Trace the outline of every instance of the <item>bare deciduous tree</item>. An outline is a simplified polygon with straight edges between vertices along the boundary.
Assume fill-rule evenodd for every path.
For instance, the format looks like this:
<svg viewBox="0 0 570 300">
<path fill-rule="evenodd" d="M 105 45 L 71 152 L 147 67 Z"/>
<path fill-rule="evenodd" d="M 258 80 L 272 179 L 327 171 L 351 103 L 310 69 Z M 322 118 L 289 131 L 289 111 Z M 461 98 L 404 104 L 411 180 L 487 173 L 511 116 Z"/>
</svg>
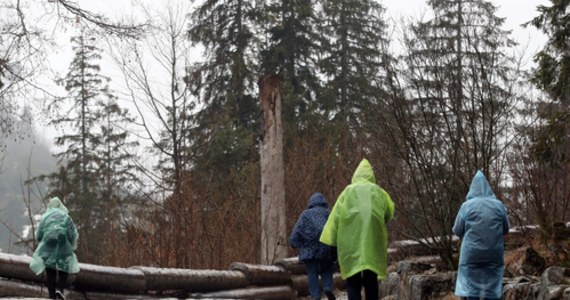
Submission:
<svg viewBox="0 0 570 300">
<path fill-rule="evenodd" d="M 438 250 L 444 260 L 451 268 L 455 265 L 451 230 L 457 212 L 467 193 L 473 175 L 480 169 L 489 177 L 497 196 L 501 198 L 500 182 L 505 178 L 508 151 L 514 140 L 514 114 L 520 98 L 516 90 L 520 75 L 519 62 L 505 50 L 513 45 L 505 31 L 501 29 L 502 20 L 494 15 L 496 8 L 488 1 L 474 1 L 441 0 L 430 3 L 435 13 L 435 18 L 412 25 L 404 40 L 405 53 L 401 70 L 402 78 L 392 77 L 393 94 L 381 100 L 387 109 L 376 111 L 382 119 L 382 136 L 387 137 L 387 143 L 400 162 L 399 182 L 395 182 L 392 191 L 398 201 L 397 205 L 405 225 L 400 227 L 403 234 L 413 238 L 442 237 L 424 245 Z"/>
<path fill-rule="evenodd" d="M 189 218 L 194 202 L 188 198 L 192 191 L 184 184 L 190 180 L 189 171 L 192 155 L 190 151 L 192 143 L 191 135 L 193 110 L 197 100 L 192 96 L 185 80 L 190 63 L 190 42 L 186 39 L 188 5 L 179 3 L 167 6 L 145 7 L 147 18 L 154 20 L 154 30 L 135 43 L 124 44 L 120 49 L 111 49 L 113 58 L 125 77 L 125 84 L 132 102 L 138 112 L 141 121 L 140 125 L 144 133 L 140 135 L 150 143 L 152 151 L 157 154 L 156 171 L 149 167 L 144 168 L 146 174 L 159 188 L 158 195 L 164 192 L 163 197 L 160 201 L 169 217 L 165 222 L 170 224 L 171 244 L 164 248 L 171 248 L 173 254 L 162 263 L 166 265 L 180 267 L 189 265 L 188 247 L 182 241 L 190 243 L 194 241 L 190 233 L 192 218 Z"/>
<path fill-rule="evenodd" d="M 73 26 L 81 21 L 95 32 L 130 38 L 138 38 L 147 27 L 147 23 L 137 24 L 130 22 L 115 22 L 102 15 L 83 9 L 74 2 L 65 0 L 42 1 L 0 0 L 0 13 L 2 17 L 0 21 L 0 127 L 2 134 L 10 134 L 13 130 L 11 123 L 7 117 L 16 115 L 19 111 L 21 103 L 25 102 L 29 105 L 36 105 L 40 108 L 46 98 L 57 99 L 57 95 L 48 87 L 39 80 L 40 75 L 51 72 L 51 67 L 47 63 L 55 39 L 55 32 L 61 32 L 61 26 Z"/>
</svg>

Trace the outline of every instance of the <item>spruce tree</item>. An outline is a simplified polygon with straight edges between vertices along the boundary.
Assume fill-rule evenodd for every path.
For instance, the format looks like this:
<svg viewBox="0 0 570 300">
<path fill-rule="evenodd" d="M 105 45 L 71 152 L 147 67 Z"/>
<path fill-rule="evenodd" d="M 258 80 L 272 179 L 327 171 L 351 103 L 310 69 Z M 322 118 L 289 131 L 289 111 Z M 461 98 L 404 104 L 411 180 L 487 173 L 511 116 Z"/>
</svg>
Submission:
<svg viewBox="0 0 570 300">
<path fill-rule="evenodd" d="M 535 61 L 538 65 L 534 72 L 533 81 L 537 86 L 546 92 L 555 100 L 567 105 L 570 101 L 570 55 L 567 50 L 570 49 L 570 2 L 567 0 L 550 0 L 551 6 L 546 6 L 542 5 L 537 8 L 541 14 L 528 23 L 541 30 L 549 37 L 546 46 L 535 56 Z"/>
<path fill-rule="evenodd" d="M 568 200 L 570 173 L 570 114 L 568 110 L 570 102 L 570 0 L 551 0 L 549 6 L 542 5 L 537 8 L 539 15 L 528 23 L 540 29 L 547 35 L 548 39 L 542 50 L 535 55 L 534 60 L 537 65 L 530 76 L 535 86 L 543 92 L 541 100 L 534 101 L 529 114 L 533 121 L 522 131 L 524 135 L 519 150 L 516 154 L 517 164 L 512 167 L 512 176 L 514 183 L 514 198 L 523 204 L 526 213 L 522 215 L 522 222 L 541 225 L 540 231 L 544 244 L 553 245 L 548 248 L 555 260 L 565 259 L 559 256 L 559 245 L 557 228 L 566 221 L 569 210 Z"/>
<path fill-rule="evenodd" d="M 320 107 L 326 120 L 333 120 L 335 130 L 338 134 L 336 143 L 342 150 L 346 161 L 350 162 L 355 153 L 362 152 L 367 147 L 358 141 L 358 136 L 365 136 L 365 129 L 376 126 L 371 124 L 365 124 L 365 119 L 375 120 L 375 118 L 365 118 L 371 106 L 382 105 L 374 101 L 386 93 L 383 83 L 387 75 L 384 66 L 389 55 L 387 51 L 388 42 L 385 37 L 387 29 L 383 17 L 384 8 L 377 1 L 363 0 L 329 0 L 321 2 L 319 28 L 323 35 L 318 39 L 319 49 L 319 70 L 325 81 L 324 89 L 319 98 Z"/>
<path fill-rule="evenodd" d="M 253 1 L 237 0 L 205 1 L 191 16 L 192 22 L 189 31 L 191 42 L 205 46 L 205 59 L 197 64 L 196 68 L 189 78 L 189 82 L 194 88 L 204 106 L 197 115 L 198 126 L 197 135 L 201 141 L 196 149 L 196 158 L 205 163 L 212 163 L 219 171 L 231 169 L 232 164 L 244 160 L 251 160 L 251 150 L 255 145 L 255 137 L 259 116 L 255 94 L 256 83 L 253 53 L 257 44 L 254 23 L 258 15 Z M 208 143 L 208 147 L 203 148 L 203 142 Z"/>
<path fill-rule="evenodd" d="M 235 218 L 245 218 L 242 214 L 250 212 L 244 207 L 253 207 L 259 196 L 256 188 L 245 188 L 244 183 L 259 174 L 259 156 L 257 148 L 260 116 L 257 94 L 257 82 L 258 78 L 256 56 L 259 46 L 257 22 L 260 15 L 260 5 L 258 1 L 238 0 L 207 0 L 191 14 L 192 22 L 188 32 L 191 42 L 204 46 L 204 60 L 198 62 L 192 74 L 188 77 L 189 83 L 203 104 L 196 116 L 196 127 L 192 134 L 194 143 L 190 149 L 193 156 L 192 181 L 196 193 L 204 196 L 199 198 L 204 201 L 195 204 L 205 211 L 221 212 L 224 207 L 231 207 Z M 209 228 L 219 227 L 217 219 L 207 218 L 203 224 Z M 225 234 L 226 228 L 221 228 L 219 234 Z M 209 229 L 205 228 L 202 232 L 209 234 Z M 254 257 L 256 253 L 247 253 Z"/>
<path fill-rule="evenodd" d="M 313 26 L 321 21 L 317 20 L 315 3 L 311 0 L 277 0 L 268 2 L 265 17 L 267 40 L 261 50 L 261 69 L 264 74 L 278 74 L 282 78 L 281 87 L 283 102 L 283 111 L 284 133 L 286 137 L 286 143 L 291 144 L 291 138 L 299 134 L 298 130 L 305 129 L 317 120 L 310 120 L 318 110 L 317 97 L 320 92 L 320 83 L 317 76 L 318 72 L 317 63 L 317 40 L 320 35 L 317 26 Z"/>
<path fill-rule="evenodd" d="M 101 97 L 96 104 L 95 117 L 98 121 L 98 126 L 93 143 L 98 168 L 97 173 L 98 189 L 96 201 L 98 205 L 105 208 L 97 210 L 96 218 L 97 222 L 96 230 L 100 238 L 99 243 L 90 247 L 97 247 L 101 256 L 97 258 L 101 264 L 120 264 L 120 258 L 116 256 L 125 224 L 129 217 L 134 204 L 130 200 L 140 187 L 140 180 L 137 175 L 136 157 L 135 152 L 138 142 L 131 140 L 129 136 L 128 126 L 133 124 L 135 120 L 129 115 L 129 111 L 120 107 L 115 96 L 109 93 Z"/>
<path fill-rule="evenodd" d="M 128 163 L 133 156 L 128 148 L 134 145 L 128 141 L 125 125 L 133 120 L 128 118 L 125 111 L 119 108 L 114 97 L 108 87 L 109 78 L 100 74 L 99 62 L 102 50 L 96 46 L 97 39 L 82 32 L 77 36 L 72 38 L 73 48 L 75 54 L 66 76 L 58 81 L 64 86 L 68 96 L 62 100 L 51 104 L 60 111 L 59 116 L 50 123 L 63 129 L 64 134 L 56 138 L 56 144 L 63 150 L 56 154 L 61 166 L 57 172 L 49 175 L 51 179 L 51 195 L 56 195 L 63 198 L 78 228 L 81 238 L 79 252 L 85 261 L 95 262 L 105 260 L 104 255 L 109 254 L 107 247 L 109 225 L 118 223 L 116 212 L 119 207 L 119 199 L 126 197 L 130 188 L 123 186 L 129 182 L 136 182 L 133 172 L 133 165 Z"/>
<path fill-rule="evenodd" d="M 514 44 L 502 26 L 504 19 L 496 16 L 497 8 L 487 0 L 432 0 L 428 2 L 433 12 L 433 18 L 412 25 L 405 41 L 406 51 L 402 68 L 405 82 L 405 94 L 392 98 L 391 111 L 396 120 L 397 136 L 393 140 L 397 152 L 406 165 L 410 180 L 404 188 L 407 192 L 402 197 L 411 200 L 401 206 L 408 221 L 409 233 L 418 236 L 450 236 L 455 214 L 459 206 L 465 198 L 472 177 L 478 169 L 483 170 L 493 184 L 496 193 L 500 193 L 498 183 L 504 177 L 505 158 L 513 138 L 513 117 L 518 98 L 515 88 L 520 76 L 515 59 L 507 53 Z M 436 244 L 447 262 L 453 266 L 451 239 L 440 239 Z"/>
</svg>

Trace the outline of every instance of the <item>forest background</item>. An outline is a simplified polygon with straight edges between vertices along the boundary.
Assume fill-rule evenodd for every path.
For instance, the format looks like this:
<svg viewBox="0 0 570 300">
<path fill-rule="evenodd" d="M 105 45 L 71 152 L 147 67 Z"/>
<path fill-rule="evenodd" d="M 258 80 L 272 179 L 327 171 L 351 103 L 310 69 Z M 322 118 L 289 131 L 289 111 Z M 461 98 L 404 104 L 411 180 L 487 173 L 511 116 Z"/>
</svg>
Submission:
<svg viewBox="0 0 570 300">
<path fill-rule="evenodd" d="M 331 206 L 362 158 L 367 157 L 374 166 L 378 183 L 391 194 L 397 209 L 396 218 L 390 225 L 390 240 L 443 236 L 432 245 L 450 266 L 454 266 L 451 225 L 477 169 L 485 172 L 498 196 L 507 205 L 512 225 L 539 224 L 544 245 L 553 239 L 556 226 L 567 221 L 570 198 L 568 159 L 570 80 L 570 0 L 549 0 L 537 9 L 526 25 L 541 30 L 547 38 L 537 51 L 515 42 L 494 2 L 481 0 L 429 0 L 419 15 L 400 20 L 387 17 L 382 2 L 363 0 L 248 0 L 161 1 L 118 8 L 120 18 L 112 19 L 67 0 L 32 1 L 0 0 L 0 126 L 3 132 L 0 171 L 7 175 L 0 185 L 1 246 L 4 252 L 31 253 L 35 247 L 34 226 L 49 197 L 62 197 L 80 231 L 79 257 L 82 262 L 115 266 L 141 265 L 189 268 L 225 268 L 233 261 L 258 262 L 261 226 L 259 142 L 264 138 L 257 83 L 264 74 L 278 74 L 281 80 L 287 229 L 291 229 L 313 191 L 323 193 Z M 60 42 L 71 48 L 56 55 L 69 57 L 62 73 L 52 58 Z M 39 136 L 46 134 L 54 139 L 51 147 Z"/>
</svg>

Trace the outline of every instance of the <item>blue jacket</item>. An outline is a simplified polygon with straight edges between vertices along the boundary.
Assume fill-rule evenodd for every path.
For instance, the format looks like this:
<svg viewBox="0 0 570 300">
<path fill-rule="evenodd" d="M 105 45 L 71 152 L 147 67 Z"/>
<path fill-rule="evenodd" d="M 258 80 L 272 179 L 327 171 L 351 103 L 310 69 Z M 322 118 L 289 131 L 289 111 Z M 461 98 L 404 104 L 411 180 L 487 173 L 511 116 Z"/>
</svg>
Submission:
<svg viewBox="0 0 570 300">
<path fill-rule="evenodd" d="M 293 230 L 289 239 L 289 244 L 293 247 L 299 249 L 299 260 L 303 261 L 310 260 L 316 260 L 331 259 L 331 247 L 324 244 L 319 241 L 322 230 L 329 216 L 330 212 L 326 201 L 323 195 L 319 193 L 314 193 L 309 200 L 307 209 L 302 212 Z"/>
<path fill-rule="evenodd" d="M 472 181 L 468 194 L 457 215 L 453 229 L 454 233 L 462 240 L 461 245 L 458 272 L 455 291 L 456 296 L 468 297 L 502 298 L 502 284 L 504 268 L 504 236 L 509 230 L 509 223 L 505 206 L 501 201 L 497 200 L 487 180 L 481 171 L 478 171 Z"/>
</svg>

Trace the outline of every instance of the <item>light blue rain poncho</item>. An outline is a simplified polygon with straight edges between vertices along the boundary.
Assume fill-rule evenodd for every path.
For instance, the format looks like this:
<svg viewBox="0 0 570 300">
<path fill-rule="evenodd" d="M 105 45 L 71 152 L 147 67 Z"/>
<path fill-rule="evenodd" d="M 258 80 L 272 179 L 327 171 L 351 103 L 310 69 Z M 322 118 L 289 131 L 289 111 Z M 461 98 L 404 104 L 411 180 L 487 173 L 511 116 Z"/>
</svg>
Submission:
<svg viewBox="0 0 570 300">
<path fill-rule="evenodd" d="M 505 206 L 501 201 L 497 200 L 486 178 L 482 172 L 478 171 L 472 181 L 468 194 L 457 215 L 453 229 L 454 233 L 462 240 L 460 252 L 459 265 L 455 291 L 456 295 L 462 297 L 502 298 L 502 284 L 504 269 L 504 236 L 509 230 L 509 223 Z"/>
<path fill-rule="evenodd" d="M 79 273 L 79 266 L 77 258 L 73 251 L 77 249 L 78 234 L 77 230 L 72 220 L 68 215 L 68 211 L 59 198 L 55 197 L 50 200 L 47 210 L 42 216 L 36 232 L 36 237 L 39 242 L 38 246 L 32 257 L 30 267 L 37 276 L 44 271 L 46 267 L 69 273 Z"/>
</svg>

